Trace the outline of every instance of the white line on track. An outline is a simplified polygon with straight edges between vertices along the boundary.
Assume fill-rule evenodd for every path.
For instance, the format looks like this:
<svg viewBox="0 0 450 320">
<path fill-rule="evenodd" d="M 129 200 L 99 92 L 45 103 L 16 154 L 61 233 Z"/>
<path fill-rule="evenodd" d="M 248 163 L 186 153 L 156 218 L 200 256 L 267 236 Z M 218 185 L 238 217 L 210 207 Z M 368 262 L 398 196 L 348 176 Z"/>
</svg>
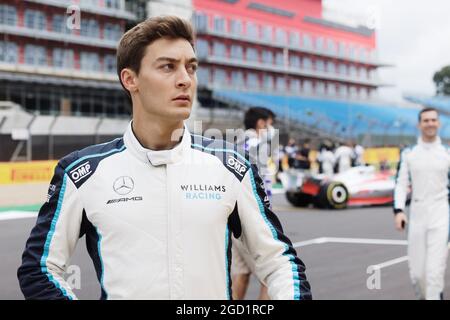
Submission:
<svg viewBox="0 0 450 320">
<path fill-rule="evenodd" d="M 294 248 L 302 247 L 314 244 L 336 243 L 357 244 L 367 244 L 390 245 L 407 245 L 407 241 L 405 240 L 376 239 L 354 238 L 347 238 L 325 237 L 321 237 L 299 242 L 293 244 Z M 380 269 L 404 262 L 409 260 L 407 255 L 397 258 L 380 263 L 372 266 L 375 269 Z M 450 250 L 450 243 L 448 247 Z"/>
<path fill-rule="evenodd" d="M 393 265 L 409 260 L 408 256 L 405 256 L 390 260 L 389 260 L 373 266 L 374 269 L 380 269 Z M 450 249 L 450 244 L 448 244 L 448 248 Z"/>
<path fill-rule="evenodd" d="M 283 189 L 279 188 L 275 188 L 273 189 L 272 190 L 272 194 L 284 194 L 286 191 Z"/>
<path fill-rule="evenodd" d="M 36 217 L 38 213 L 36 212 L 15 211 L 8 211 L 6 212 L 0 213 L 0 221 L 5 220 L 14 220 L 19 219 L 34 218 Z"/>
<path fill-rule="evenodd" d="M 390 245 L 407 245 L 407 241 L 405 240 L 378 239 L 353 238 L 348 238 L 326 237 L 320 237 L 322 238 L 317 238 L 305 241 L 299 242 L 293 244 L 294 247 L 301 247 L 314 244 L 335 243 L 360 244 L 367 244 Z"/>
<path fill-rule="evenodd" d="M 376 265 L 372 265 L 373 268 L 376 269 L 380 269 L 397 264 L 402 262 L 409 261 L 408 256 L 403 256 L 398 258 L 390 260 L 387 261 Z"/>
</svg>

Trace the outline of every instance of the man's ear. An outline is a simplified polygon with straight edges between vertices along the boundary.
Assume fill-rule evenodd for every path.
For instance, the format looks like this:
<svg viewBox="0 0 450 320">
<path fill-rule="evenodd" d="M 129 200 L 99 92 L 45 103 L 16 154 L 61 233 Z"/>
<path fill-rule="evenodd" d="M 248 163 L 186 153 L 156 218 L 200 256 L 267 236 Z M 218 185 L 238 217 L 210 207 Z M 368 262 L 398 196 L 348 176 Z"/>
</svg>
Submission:
<svg viewBox="0 0 450 320">
<path fill-rule="evenodd" d="M 136 72 L 128 68 L 123 68 L 120 74 L 121 80 L 121 81 L 124 86 L 130 93 L 139 91 L 138 90 L 138 86 L 139 84 Z"/>
</svg>

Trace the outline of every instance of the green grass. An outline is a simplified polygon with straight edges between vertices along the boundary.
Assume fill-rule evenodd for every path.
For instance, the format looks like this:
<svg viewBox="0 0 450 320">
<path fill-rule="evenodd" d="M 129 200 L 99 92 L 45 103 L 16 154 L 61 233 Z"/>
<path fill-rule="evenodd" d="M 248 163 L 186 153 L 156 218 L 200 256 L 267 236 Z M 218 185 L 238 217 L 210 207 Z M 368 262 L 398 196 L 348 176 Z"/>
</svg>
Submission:
<svg viewBox="0 0 450 320">
<path fill-rule="evenodd" d="M 38 211 L 40 208 L 42 204 L 33 204 L 35 205 L 30 205 L 14 206 L 0 207 L 0 213 L 8 211 Z"/>
</svg>

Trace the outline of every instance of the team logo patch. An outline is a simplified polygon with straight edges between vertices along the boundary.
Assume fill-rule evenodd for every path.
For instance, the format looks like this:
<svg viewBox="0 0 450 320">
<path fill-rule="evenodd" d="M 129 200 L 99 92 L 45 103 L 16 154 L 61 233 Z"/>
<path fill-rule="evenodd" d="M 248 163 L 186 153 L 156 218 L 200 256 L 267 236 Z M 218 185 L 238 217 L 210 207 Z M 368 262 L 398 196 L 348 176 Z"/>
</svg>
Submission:
<svg viewBox="0 0 450 320">
<path fill-rule="evenodd" d="M 74 182 L 75 183 L 79 182 L 80 181 L 88 176 L 92 173 L 91 168 L 89 161 L 87 161 L 73 169 L 69 172 L 69 174 Z"/>
<path fill-rule="evenodd" d="M 137 201 L 143 201 L 143 197 L 141 196 L 138 196 L 134 197 L 129 197 L 131 198 L 126 197 L 117 199 L 112 199 L 107 201 L 107 204 L 120 203 L 120 202 Z"/>
<path fill-rule="evenodd" d="M 237 159 L 231 155 L 228 155 L 226 163 L 229 168 L 230 168 L 234 171 L 240 176 L 243 177 L 243 175 L 247 170 L 247 166 L 241 161 Z"/>
<path fill-rule="evenodd" d="M 184 194 L 184 198 L 188 200 L 221 200 L 223 195 L 226 191 L 226 185 L 217 185 L 195 184 L 193 185 L 180 185 L 181 189 Z"/>
<path fill-rule="evenodd" d="M 114 185 L 113 183 L 113 188 L 116 193 L 120 195 L 125 195 L 130 193 L 134 188 L 134 182 L 132 178 L 128 176 L 121 176 L 115 180 Z"/>
<path fill-rule="evenodd" d="M 49 203 L 51 198 L 54 194 L 56 190 L 56 185 L 52 184 L 50 184 L 48 191 L 47 198 L 46 202 Z"/>
</svg>

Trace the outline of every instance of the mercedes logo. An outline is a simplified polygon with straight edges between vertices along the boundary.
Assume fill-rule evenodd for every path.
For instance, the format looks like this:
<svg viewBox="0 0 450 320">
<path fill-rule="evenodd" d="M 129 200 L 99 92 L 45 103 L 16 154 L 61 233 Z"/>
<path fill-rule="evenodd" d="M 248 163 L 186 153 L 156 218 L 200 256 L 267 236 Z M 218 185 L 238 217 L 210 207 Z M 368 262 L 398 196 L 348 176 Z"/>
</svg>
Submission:
<svg viewBox="0 0 450 320">
<path fill-rule="evenodd" d="M 114 191 L 120 195 L 125 195 L 131 192 L 134 188 L 134 182 L 132 178 L 127 176 L 122 176 L 118 178 L 114 181 L 113 187 Z"/>
</svg>

